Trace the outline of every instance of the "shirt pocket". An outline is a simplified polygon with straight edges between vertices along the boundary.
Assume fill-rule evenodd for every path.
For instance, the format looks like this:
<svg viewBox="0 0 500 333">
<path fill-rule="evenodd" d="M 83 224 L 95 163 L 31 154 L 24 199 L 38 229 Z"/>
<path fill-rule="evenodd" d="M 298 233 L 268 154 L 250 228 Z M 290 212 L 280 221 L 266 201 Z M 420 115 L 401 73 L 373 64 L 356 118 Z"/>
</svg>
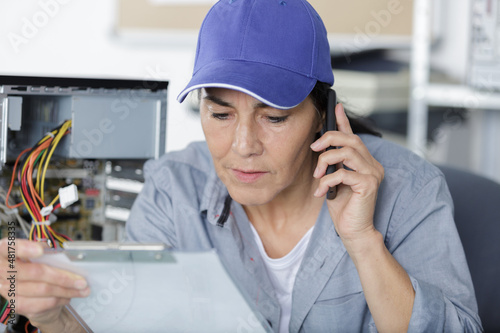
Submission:
<svg viewBox="0 0 500 333">
<path fill-rule="evenodd" d="M 333 277 L 327 284 L 312 307 L 304 321 L 301 332 L 367 332 L 372 331 L 369 327 L 370 318 L 371 318 L 366 302 L 363 290 L 356 269 L 350 270 L 341 276 Z"/>
<path fill-rule="evenodd" d="M 318 297 L 315 304 L 322 304 L 326 305 L 329 304 L 333 305 L 338 304 L 342 304 L 348 302 L 352 299 L 356 299 L 360 297 L 364 299 L 364 295 L 360 280 L 357 271 L 350 262 L 342 275 L 335 274 L 331 277 Z"/>
</svg>

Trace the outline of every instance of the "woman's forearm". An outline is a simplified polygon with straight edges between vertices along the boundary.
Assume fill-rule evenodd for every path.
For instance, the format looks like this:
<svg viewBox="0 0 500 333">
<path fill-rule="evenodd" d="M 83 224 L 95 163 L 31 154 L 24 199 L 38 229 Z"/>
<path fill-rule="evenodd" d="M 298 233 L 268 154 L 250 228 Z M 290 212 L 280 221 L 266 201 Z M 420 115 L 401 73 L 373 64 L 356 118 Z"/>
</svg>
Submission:
<svg viewBox="0 0 500 333">
<path fill-rule="evenodd" d="M 411 316 L 415 294 L 410 278 L 406 272 L 390 253 L 385 246 L 382 235 L 374 229 L 371 233 L 364 238 L 344 243 L 357 269 L 364 292 L 367 303 L 377 328 L 381 332 L 403 332 L 407 331 Z"/>
</svg>

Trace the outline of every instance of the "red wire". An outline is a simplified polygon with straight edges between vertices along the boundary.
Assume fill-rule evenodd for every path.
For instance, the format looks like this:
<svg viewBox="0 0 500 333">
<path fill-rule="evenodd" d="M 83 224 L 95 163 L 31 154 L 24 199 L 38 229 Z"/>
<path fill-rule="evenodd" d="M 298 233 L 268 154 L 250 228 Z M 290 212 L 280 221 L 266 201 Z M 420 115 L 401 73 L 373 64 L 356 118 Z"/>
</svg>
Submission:
<svg viewBox="0 0 500 333">
<path fill-rule="evenodd" d="M 24 177 L 23 177 L 21 185 L 22 185 L 22 190 L 27 201 L 30 209 L 31 211 L 35 216 L 38 221 L 35 222 L 41 222 L 41 216 L 39 211 L 37 211 L 36 206 L 35 208 L 32 200 L 28 193 L 25 180 Z"/>
<path fill-rule="evenodd" d="M 29 325 L 30 325 L 30 321 L 27 321 L 25 325 L 25 333 L 30 333 L 28 329 Z"/>
<path fill-rule="evenodd" d="M 8 204 L 8 200 L 10 196 L 11 191 L 14 183 L 15 174 L 16 172 L 15 171 L 18 163 L 22 155 L 23 155 L 30 150 L 31 150 L 31 148 L 27 148 L 20 153 L 16 160 L 12 174 L 11 183 L 8 190 L 5 203 L 7 207 L 11 209 L 16 208 L 22 205 L 24 203 L 20 203 L 13 206 L 11 206 Z"/>
<path fill-rule="evenodd" d="M 11 208 L 18 207 L 25 203 L 27 207 L 30 211 L 35 222 L 44 222 L 48 219 L 41 215 L 40 206 L 45 207 L 45 203 L 41 199 L 38 192 L 36 192 L 33 182 L 33 171 L 37 164 L 42 162 L 38 158 L 44 149 L 48 149 L 51 145 L 53 138 L 38 145 L 33 152 L 29 155 L 29 159 L 25 163 L 24 167 L 19 167 L 17 175 L 20 183 L 20 189 L 25 201 L 13 207 L 8 205 L 8 200 L 14 181 L 16 174 L 16 169 L 20 159 L 23 155 L 31 150 L 31 148 L 24 150 L 18 157 L 14 166 L 11 183 L 6 200 L 6 204 Z M 40 241 L 45 233 L 51 241 L 54 248 L 58 248 L 58 243 L 55 238 L 56 235 L 66 240 L 72 240 L 68 236 L 57 233 L 49 226 L 37 226 L 34 231 L 33 239 Z M 61 203 L 57 203 L 53 209 L 53 211 L 61 207 Z M 8 317 L 9 310 L 6 310 L 4 315 L 1 317 Z M 69 128 L 64 134 L 64 136 L 71 132 Z"/>
<path fill-rule="evenodd" d="M 8 304 L 4 312 L 4 315 L 3 313 L 1 320 L 0 318 L 0 322 L 2 322 L 3 323 L 6 318 L 7 318 L 9 313 L 10 313 L 10 307 Z"/>
<path fill-rule="evenodd" d="M 69 241 L 73 241 L 71 238 L 63 234 L 59 233 L 58 234 L 59 236 L 64 238 Z"/>
<path fill-rule="evenodd" d="M 52 247 L 55 248 L 57 248 L 58 247 L 56 242 L 51 232 L 47 232 L 47 234 L 48 234 L 50 238 L 52 243 Z"/>
<path fill-rule="evenodd" d="M 42 200 L 38 192 L 36 192 L 32 177 L 33 171 L 36 167 L 36 163 L 42 163 L 38 157 L 43 154 L 43 151 L 49 148 L 53 140 L 54 139 L 49 139 L 35 149 L 30 158 L 28 162 L 28 166 L 27 170 L 28 172 L 28 176 L 27 180 L 30 187 L 30 191 L 37 209 L 40 210 L 38 203 L 45 207 L 45 203 Z"/>
<path fill-rule="evenodd" d="M 34 190 L 32 183 L 32 179 L 31 181 L 33 167 L 32 164 L 33 159 L 34 161 L 34 156 L 31 156 L 28 162 L 29 166 L 30 167 L 26 167 L 24 180 L 25 190 L 27 194 L 26 196 L 31 198 L 30 203 L 31 210 L 34 215 L 36 215 L 37 221 L 37 222 L 41 222 L 44 221 L 43 217 L 41 216 L 40 209 L 36 201 L 36 198 L 33 194 Z M 27 185 L 31 185 L 30 188 L 31 189 L 28 193 L 28 189 Z"/>
</svg>

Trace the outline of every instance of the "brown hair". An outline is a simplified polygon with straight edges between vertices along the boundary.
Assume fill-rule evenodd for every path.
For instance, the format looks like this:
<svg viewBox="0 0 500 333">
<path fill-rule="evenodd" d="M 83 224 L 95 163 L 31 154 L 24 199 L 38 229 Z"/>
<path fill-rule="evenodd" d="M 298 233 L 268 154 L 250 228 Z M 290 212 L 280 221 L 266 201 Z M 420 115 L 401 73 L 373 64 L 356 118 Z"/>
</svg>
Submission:
<svg viewBox="0 0 500 333">
<path fill-rule="evenodd" d="M 328 92 L 331 87 L 329 84 L 318 81 L 309 96 L 311 98 L 314 105 L 320 114 L 323 119 L 327 109 L 328 99 Z M 355 134 L 370 134 L 376 136 L 381 137 L 382 135 L 374 129 L 368 123 L 364 118 L 357 116 L 346 110 L 346 114 L 349 120 L 352 129 Z"/>
</svg>

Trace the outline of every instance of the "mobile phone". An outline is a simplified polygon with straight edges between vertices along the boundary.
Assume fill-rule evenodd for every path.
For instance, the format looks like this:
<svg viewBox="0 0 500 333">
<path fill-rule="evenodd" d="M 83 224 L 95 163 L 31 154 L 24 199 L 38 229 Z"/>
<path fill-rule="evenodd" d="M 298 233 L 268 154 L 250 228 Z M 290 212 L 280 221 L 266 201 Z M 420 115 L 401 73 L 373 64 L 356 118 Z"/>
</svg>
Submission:
<svg viewBox="0 0 500 333">
<path fill-rule="evenodd" d="M 328 93 L 328 101 L 326 114 L 325 121 L 324 132 L 329 131 L 336 131 L 337 129 L 336 123 L 335 108 L 337 104 L 336 92 L 331 88 Z M 337 191 L 336 185 L 335 187 L 330 187 L 327 193 L 327 200 L 331 200 L 335 199 Z M 326 172 L 326 175 L 333 173 L 337 170 L 337 166 L 335 165 L 329 165 Z M 337 148 L 332 146 L 326 149 L 326 151 Z"/>
</svg>

